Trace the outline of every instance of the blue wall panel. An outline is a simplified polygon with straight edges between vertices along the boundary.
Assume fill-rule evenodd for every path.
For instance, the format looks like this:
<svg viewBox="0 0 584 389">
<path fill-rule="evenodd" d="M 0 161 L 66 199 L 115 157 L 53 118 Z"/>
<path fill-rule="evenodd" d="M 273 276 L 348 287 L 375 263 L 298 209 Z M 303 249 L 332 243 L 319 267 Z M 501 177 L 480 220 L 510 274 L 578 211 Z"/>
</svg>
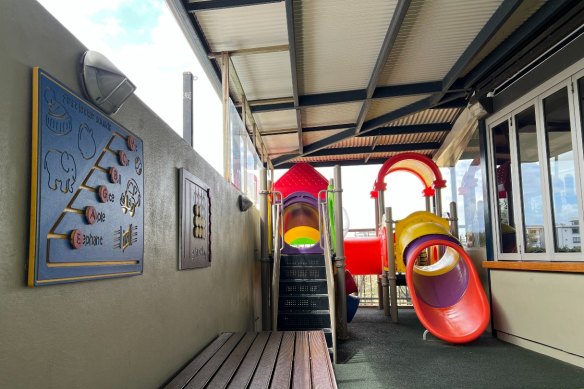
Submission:
<svg viewBox="0 0 584 389">
<path fill-rule="evenodd" d="M 32 286 L 141 274 L 143 269 L 144 245 L 144 168 L 143 145 L 141 140 L 69 90 L 42 70 L 35 68 L 33 72 L 33 118 L 31 226 L 28 284 Z"/>
</svg>

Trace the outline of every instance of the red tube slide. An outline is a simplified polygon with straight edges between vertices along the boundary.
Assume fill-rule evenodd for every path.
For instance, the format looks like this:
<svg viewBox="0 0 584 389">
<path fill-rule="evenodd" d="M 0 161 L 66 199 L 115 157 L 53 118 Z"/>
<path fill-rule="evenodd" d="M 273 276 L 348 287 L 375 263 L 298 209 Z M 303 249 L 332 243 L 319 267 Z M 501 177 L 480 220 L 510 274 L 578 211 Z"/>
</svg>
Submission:
<svg viewBox="0 0 584 389">
<path fill-rule="evenodd" d="M 428 331 L 438 338 L 451 343 L 465 343 L 473 341 L 484 332 L 490 319 L 489 304 L 480 280 L 469 256 L 454 239 L 443 235 L 432 235 L 423 237 L 412 242 L 405 251 L 404 256 L 407 263 L 406 278 L 414 308 L 421 323 Z M 434 246 L 445 247 L 444 254 L 441 260 L 449 264 L 446 271 L 423 271 L 416 269 L 416 260 L 422 251 Z"/>
</svg>

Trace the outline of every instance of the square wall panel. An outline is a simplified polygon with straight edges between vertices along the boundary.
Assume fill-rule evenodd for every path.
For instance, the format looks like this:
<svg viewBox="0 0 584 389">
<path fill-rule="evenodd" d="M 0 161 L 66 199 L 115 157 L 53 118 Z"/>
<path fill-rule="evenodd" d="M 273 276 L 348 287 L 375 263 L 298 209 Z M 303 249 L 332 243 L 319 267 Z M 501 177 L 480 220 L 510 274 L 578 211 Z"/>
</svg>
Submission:
<svg viewBox="0 0 584 389">
<path fill-rule="evenodd" d="M 335 0 L 301 1 L 297 0 L 293 2 L 294 10 L 299 90 L 299 94 L 313 94 L 366 88 L 370 79 L 396 6 L 397 0 L 339 1 Z"/>
<path fill-rule="evenodd" d="M 285 97 L 289 97 L 293 96 L 292 81 L 290 63 L 290 55 L 288 51 L 277 52 L 238 56 L 232 57 L 232 61 L 248 100 L 256 100 Z"/>
<path fill-rule="evenodd" d="M 285 2 L 209 10 L 196 12 L 195 15 L 209 45 L 212 52 L 230 51 L 248 48 L 255 48 L 288 44 L 287 25 L 285 7 Z"/>
<path fill-rule="evenodd" d="M 271 156 L 276 155 L 297 152 L 299 147 L 298 142 L 298 133 L 286 133 L 288 134 L 270 135 L 262 136 L 262 139 L 266 147 L 268 152 Z"/>
<path fill-rule="evenodd" d="M 315 131 L 303 132 L 303 140 L 304 146 L 311 144 L 320 140 L 325 139 L 329 137 L 337 134 L 345 130 L 346 129 L 340 129 L 338 130 L 333 130 Z"/>
<path fill-rule="evenodd" d="M 302 123 L 303 127 L 311 127 L 334 124 L 355 123 L 362 105 L 362 102 L 352 102 L 350 103 L 334 104 L 309 107 L 301 109 Z"/>
<path fill-rule="evenodd" d="M 500 5 L 502 0 L 485 0 L 477 1 L 459 0 L 435 1 L 413 0 L 409 8 L 387 62 L 384 67 L 378 85 L 389 85 L 442 80 L 474 39 Z"/>
<path fill-rule="evenodd" d="M 394 98 L 382 99 L 376 99 L 372 100 L 371 104 L 367 113 L 366 120 L 370 120 L 417 102 L 423 100 L 431 95 L 414 95 L 412 96 L 398 97 Z"/>
<path fill-rule="evenodd" d="M 297 129 L 296 111 L 292 109 L 293 110 L 288 110 L 268 112 L 254 113 L 253 115 L 260 132 L 266 132 L 283 129 Z"/>
</svg>

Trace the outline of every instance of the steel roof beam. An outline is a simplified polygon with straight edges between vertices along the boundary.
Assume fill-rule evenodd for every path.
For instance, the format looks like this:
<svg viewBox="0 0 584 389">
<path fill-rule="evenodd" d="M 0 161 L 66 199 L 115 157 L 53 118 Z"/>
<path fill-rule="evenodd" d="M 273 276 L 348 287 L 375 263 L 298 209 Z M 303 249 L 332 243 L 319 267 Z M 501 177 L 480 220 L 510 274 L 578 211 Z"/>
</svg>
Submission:
<svg viewBox="0 0 584 389">
<path fill-rule="evenodd" d="M 441 92 L 442 88 L 442 81 L 427 82 L 410 84 L 377 87 L 373 93 L 372 99 L 378 99 L 423 94 L 428 94 Z M 299 96 L 299 106 L 302 108 L 311 106 L 343 103 L 367 100 L 367 89 L 361 89 L 359 90 L 352 90 Z M 285 99 L 294 99 L 291 97 L 286 97 L 282 98 L 251 101 L 250 104 L 253 113 L 291 109 L 294 105 Z"/>
<path fill-rule="evenodd" d="M 276 3 L 284 0 L 214 0 L 212 1 L 204 1 L 185 3 L 185 9 L 189 12 L 212 10 L 241 7 L 244 6 L 259 5 L 263 4 Z"/>
<path fill-rule="evenodd" d="M 230 58 L 231 57 L 245 56 L 250 55 L 263 54 L 288 51 L 289 49 L 288 45 L 277 45 L 275 46 L 257 47 L 233 50 L 229 51 Z M 216 59 L 221 57 L 222 52 L 216 52 L 208 54 L 208 59 Z"/>
<path fill-rule="evenodd" d="M 366 162 L 364 162 L 363 159 L 342 160 L 334 161 L 326 161 L 312 162 L 308 162 L 311 166 L 316 167 L 329 167 L 337 165 L 344 166 L 355 166 L 368 165 L 383 164 L 388 158 L 371 158 Z M 295 163 L 287 163 L 277 166 L 277 169 L 287 169 L 292 167 Z"/>
<path fill-rule="evenodd" d="M 464 86 L 471 89 L 481 79 L 488 75 L 495 66 L 522 46 L 531 39 L 532 34 L 539 30 L 551 20 L 568 4 L 572 2 L 571 0 L 554 0 L 546 3 L 533 15 L 524 23 L 519 27 L 503 42 L 499 45 L 464 78 Z"/>
<path fill-rule="evenodd" d="M 311 157 L 327 156 L 346 155 L 376 153 L 399 152 L 422 150 L 433 150 L 439 148 L 442 144 L 439 142 L 426 142 L 422 143 L 409 143 L 403 144 L 381 145 L 377 145 L 373 152 L 371 146 L 337 148 L 323 149 L 311 154 Z"/>
<path fill-rule="evenodd" d="M 425 109 L 431 108 L 430 102 L 430 98 L 424 99 L 381 116 L 364 123 L 362 130 L 360 134 L 365 134 L 375 129 L 384 125 L 389 122 Z M 304 152 L 302 156 L 309 155 L 319 150 L 330 146 L 333 144 L 350 137 L 355 136 L 355 127 L 353 127 L 326 138 L 310 144 L 304 147 Z M 277 157 L 272 162 L 275 167 L 299 156 L 295 154 L 287 154 Z"/>
<path fill-rule="evenodd" d="M 468 65 L 500 29 L 511 16 L 522 2 L 522 0 L 504 0 L 502 4 L 500 5 L 470 44 L 458 59 L 443 79 L 442 92 L 435 95 L 432 99 L 433 104 L 438 103 L 455 82 L 461 75 Z"/>
<path fill-rule="evenodd" d="M 355 127 L 355 123 L 345 123 L 341 124 L 337 124 L 320 126 L 310 127 L 305 127 L 303 128 L 303 132 L 313 132 L 331 130 L 338 130 L 342 129 L 353 128 Z"/>
<path fill-rule="evenodd" d="M 299 154 L 303 154 L 303 144 L 302 125 L 301 112 L 299 106 L 299 99 L 297 73 L 296 58 L 295 29 L 293 0 L 285 0 L 286 15 L 288 39 L 289 52 L 292 82 L 293 96 L 293 100 L 296 118 L 298 137 L 298 150 Z"/>
<path fill-rule="evenodd" d="M 452 128 L 452 124 L 448 123 L 438 123 L 434 124 L 426 124 L 412 125 L 398 126 L 382 127 L 366 133 L 362 133 L 357 136 L 359 137 L 381 136 L 392 135 L 417 134 L 423 133 L 440 132 L 449 132 Z"/>
<path fill-rule="evenodd" d="M 395 9 L 375 64 L 367 88 L 366 100 L 363 103 L 357 119 L 357 124 L 355 130 L 355 134 L 359 134 L 365 121 L 371 103 L 370 99 L 372 98 L 378 83 L 381 74 L 397 37 L 402 24 L 411 3 L 411 0 L 399 0 Z"/>
</svg>

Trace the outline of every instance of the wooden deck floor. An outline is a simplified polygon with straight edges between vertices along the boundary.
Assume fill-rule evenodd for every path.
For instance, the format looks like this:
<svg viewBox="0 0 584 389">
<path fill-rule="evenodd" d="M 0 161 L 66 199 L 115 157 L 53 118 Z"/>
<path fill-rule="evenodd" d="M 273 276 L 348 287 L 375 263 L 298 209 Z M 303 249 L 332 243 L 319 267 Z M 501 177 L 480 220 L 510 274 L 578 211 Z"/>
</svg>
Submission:
<svg viewBox="0 0 584 389">
<path fill-rule="evenodd" d="M 224 333 L 220 335 L 191 361 L 165 388 L 306 388 L 336 388 L 336 382 L 323 331 L 290 331 L 288 332 L 272 332 Z"/>
</svg>

